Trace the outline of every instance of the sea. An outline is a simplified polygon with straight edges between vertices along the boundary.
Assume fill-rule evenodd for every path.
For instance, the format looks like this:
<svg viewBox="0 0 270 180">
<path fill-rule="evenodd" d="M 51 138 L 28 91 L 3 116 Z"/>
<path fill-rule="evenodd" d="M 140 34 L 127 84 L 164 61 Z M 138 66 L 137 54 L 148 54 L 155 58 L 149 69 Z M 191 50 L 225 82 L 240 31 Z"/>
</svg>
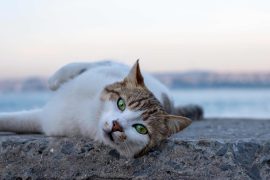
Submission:
<svg viewBox="0 0 270 180">
<path fill-rule="evenodd" d="M 172 90 L 172 95 L 175 101 L 175 104 L 180 106 L 184 105 L 195 104 L 200 105 L 204 110 L 204 116 L 207 118 L 245 118 L 266 119 L 270 119 L 270 88 L 213 88 L 211 89 L 176 89 Z M 39 108 L 45 105 L 46 102 L 52 97 L 52 93 L 48 92 L 22 92 L 18 93 L 12 92 L 6 93 L 0 93 L 0 112 L 8 112 L 24 110 L 28 110 L 34 108 Z"/>
</svg>

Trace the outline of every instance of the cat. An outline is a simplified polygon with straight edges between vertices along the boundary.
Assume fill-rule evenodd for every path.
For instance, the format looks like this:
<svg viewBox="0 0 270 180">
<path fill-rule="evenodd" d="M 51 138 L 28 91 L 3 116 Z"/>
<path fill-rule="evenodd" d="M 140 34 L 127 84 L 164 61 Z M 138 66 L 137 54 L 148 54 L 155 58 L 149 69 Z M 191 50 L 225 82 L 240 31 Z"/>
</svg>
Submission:
<svg viewBox="0 0 270 180">
<path fill-rule="evenodd" d="M 189 118 L 172 114 L 176 111 L 168 89 L 151 75 L 141 72 L 138 59 L 131 69 L 127 66 L 119 63 L 107 61 L 92 63 L 72 63 L 63 67 L 54 74 L 49 80 L 49 88 L 56 92 L 43 108 L 11 113 L 0 113 L 0 131 L 7 131 L 19 133 L 43 133 L 49 136 L 84 136 L 105 144 L 115 149 L 122 155 L 128 157 L 138 157 L 144 155 L 152 148 L 156 146 L 163 140 L 187 127 L 192 122 Z"/>
</svg>

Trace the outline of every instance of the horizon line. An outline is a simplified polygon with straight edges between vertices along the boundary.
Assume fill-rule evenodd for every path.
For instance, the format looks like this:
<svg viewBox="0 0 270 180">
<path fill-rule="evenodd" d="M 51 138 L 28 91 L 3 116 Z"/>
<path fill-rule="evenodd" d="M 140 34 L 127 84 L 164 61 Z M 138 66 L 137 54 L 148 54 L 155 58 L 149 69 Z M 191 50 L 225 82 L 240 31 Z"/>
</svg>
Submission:
<svg viewBox="0 0 270 180">
<path fill-rule="evenodd" d="M 270 70 L 268 71 L 265 70 L 261 71 L 257 70 L 249 71 L 237 71 L 239 72 L 233 71 L 220 71 L 210 70 L 196 69 L 193 69 L 189 70 L 184 70 L 174 71 L 176 70 L 168 71 L 150 71 L 146 72 L 153 75 L 159 75 L 178 74 L 184 74 L 191 73 L 189 74 L 206 73 L 212 74 L 227 75 L 266 75 L 270 75 Z M 53 75 L 32 74 L 32 75 L 14 76 L 12 76 L 0 77 L 0 81 L 7 80 L 18 80 L 35 78 L 48 79 L 48 78 Z"/>
</svg>

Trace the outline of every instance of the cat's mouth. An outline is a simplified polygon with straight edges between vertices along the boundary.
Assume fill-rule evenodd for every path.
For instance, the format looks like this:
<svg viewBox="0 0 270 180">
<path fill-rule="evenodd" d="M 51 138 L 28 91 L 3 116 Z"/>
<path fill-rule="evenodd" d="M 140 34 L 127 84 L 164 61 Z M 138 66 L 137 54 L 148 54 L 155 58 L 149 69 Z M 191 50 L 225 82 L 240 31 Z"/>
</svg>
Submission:
<svg viewBox="0 0 270 180">
<path fill-rule="evenodd" d="M 107 134 L 109 138 L 113 143 L 114 141 L 112 134 L 112 131 Z"/>
<path fill-rule="evenodd" d="M 104 134 L 110 141 L 114 142 L 114 141 L 113 134 L 112 136 L 113 131 L 107 131 L 103 130 Z"/>
</svg>

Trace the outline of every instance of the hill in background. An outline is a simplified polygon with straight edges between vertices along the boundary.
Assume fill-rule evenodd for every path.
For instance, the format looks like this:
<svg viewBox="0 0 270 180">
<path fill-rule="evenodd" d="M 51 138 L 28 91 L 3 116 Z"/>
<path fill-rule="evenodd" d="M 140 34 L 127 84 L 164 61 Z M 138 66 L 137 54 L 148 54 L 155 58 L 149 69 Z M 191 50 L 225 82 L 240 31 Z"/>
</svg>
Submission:
<svg viewBox="0 0 270 180">
<path fill-rule="evenodd" d="M 220 73 L 211 72 L 203 71 L 188 71 L 190 72 L 168 73 L 156 73 L 153 75 L 170 88 L 270 88 L 270 73 L 248 73 L 244 74 Z M 35 77 L 23 79 L 10 79 L 0 80 L 0 92 L 13 92 L 36 91 L 48 91 L 47 78 Z"/>
</svg>

